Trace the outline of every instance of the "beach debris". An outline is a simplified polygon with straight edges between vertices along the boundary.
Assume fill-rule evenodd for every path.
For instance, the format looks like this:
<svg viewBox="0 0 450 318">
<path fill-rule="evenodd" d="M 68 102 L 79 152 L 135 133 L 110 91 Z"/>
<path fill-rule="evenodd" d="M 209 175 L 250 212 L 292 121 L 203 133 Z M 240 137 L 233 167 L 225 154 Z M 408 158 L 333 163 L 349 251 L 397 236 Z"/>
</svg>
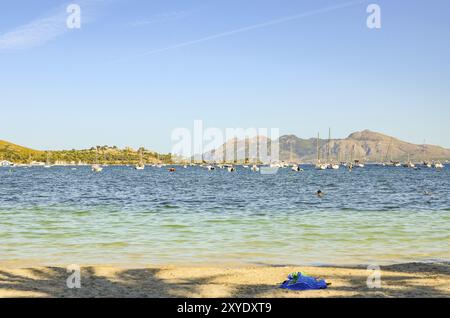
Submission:
<svg viewBox="0 0 450 318">
<path fill-rule="evenodd" d="M 326 289 L 330 285 L 324 279 L 320 279 L 313 277 L 307 276 L 301 272 L 295 272 L 297 273 L 292 273 L 288 275 L 288 280 L 284 281 L 280 286 L 280 288 L 285 289 L 298 291 L 313 290 Z"/>
</svg>

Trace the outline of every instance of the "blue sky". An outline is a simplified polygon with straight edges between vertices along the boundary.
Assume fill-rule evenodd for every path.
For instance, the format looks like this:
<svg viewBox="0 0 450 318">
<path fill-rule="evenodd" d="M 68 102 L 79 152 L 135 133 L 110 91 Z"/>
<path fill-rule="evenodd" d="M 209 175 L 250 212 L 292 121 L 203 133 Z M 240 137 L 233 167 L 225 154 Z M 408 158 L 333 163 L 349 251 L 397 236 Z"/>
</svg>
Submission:
<svg viewBox="0 0 450 318">
<path fill-rule="evenodd" d="M 0 2 L 0 138 L 39 149 L 60 149 L 83 148 L 98 144 L 142 146 L 160 151 L 171 151 L 171 131 L 178 127 L 192 128 L 194 119 L 202 119 L 206 127 L 277 127 L 284 134 L 312 137 L 319 131 L 325 136 L 331 126 L 334 137 L 339 138 L 366 128 L 417 143 L 425 142 L 450 147 L 450 18 L 450 2 L 446 0 L 347 1 L 253 0 L 153 0 L 74 0 L 70 2 L 55 0 L 30 1 L 16 0 Z M 70 30 L 65 27 L 66 6 L 71 3 L 79 3 L 82 10 L 82 28 Z M 368 30 L 366 8 L 369 3 L 378 3 L 382 11 L 382 29 Z"/>
</svg>

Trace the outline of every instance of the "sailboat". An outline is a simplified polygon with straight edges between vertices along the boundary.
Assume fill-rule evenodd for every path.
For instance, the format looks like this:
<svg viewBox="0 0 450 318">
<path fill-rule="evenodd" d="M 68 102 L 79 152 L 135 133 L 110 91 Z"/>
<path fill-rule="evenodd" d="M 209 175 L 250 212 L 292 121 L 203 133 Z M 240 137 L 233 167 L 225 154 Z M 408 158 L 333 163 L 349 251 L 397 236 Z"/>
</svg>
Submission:
<svg viewBox="0 0 450 318">
<path fill-rule="evenodd" d="M 360 168 L 364 168 L 365 166 L 366 165 L 361 162 L 359 161 L 361 160 L 355 160 L 354 162 L 356 167 Z"/>
<path fill-rule="evenodd" d="M 145 166 L 143 158 L 143 150 L 141 149 L 140 148 L 139 153 L 140 159 L 138 164 L 135 167 L 136 170 L 144 170 L 145 168 Z"/>
<path fill-rule="evenodd" d="M 327 165 L 327 169 L 329 169 L 338 170 L 340 167 L 340 165 L 336 163 L 332 162 L 335 160 L 331 160 L 331 129 L 329 129 L 329 135 L 327 147 L 327 160 L 328 164 Z M 338 161 L 339 163 L 339 160 Z"/>
<path fill-rule="evenodd" d="M 433 166 L 435 167 L 433 168 L 439 169 L 443 169 L 444 167 L 444 166 L 440 161 L 435 161 L 437 162 L 434 162 Z"/>
<path fill-rule="evenodd" d="M 408 160 L 403 166 L 403 167 L 410 168 L 415 168 L 415 164 L 411 162 L 410 158 L 410 154 L 408 152 Z"/>
<path fill-rule="evenodd" d="M 97 173 L 102 172 L 103 168 L 98 162 L 98 150 L 96 150 L 96 158 L 95 162 L 97 162 L 91 166 L 91 170 L 92 172 L 96 172 Z"/>
<path fill-rule="evenodd" d="M 391 147 L 393 138 L 391 138 L 386 154 L 386 162 L 389 155 L 390 159 L 390 161 L 382 165 L 386 165 L 396 167 L 401 167 L 401 163 L 398 161 L 393 160 L 392 156 Z"/>
<path fill-rule="evenodd" d="M 350 153 L 350 159 L 347 163 L 346 166 L 350 172 L 352 171 L 353 167 L 353 160 L 355 148 L 355 145 L 353 145 L 352 150 Z"/>
<path fill-rule="evenodd" d="M 45 162 L 44 168 L 51 168 L 50 160 L 49 158 L 49 154 L 47 151 L 46 158 L 46 164 Z"/>
<path fill-rule="evenodd" d="M 317 141 L 317 162 L 315 166 L 316 169 L 319 170 L 325 170 L 327 169 L 327 165 L 326 164 L 322 164 L 320 158 L 320 153 L 319 144 L 320 136 L 318 132 Z"/>
<path fill-rule="evenodd" d="M 93 172 L 97 172 L 97 173 L 102 171 L 103 169 L 104 168 L 100 166 L 102 165 L 97 164 L 93 164 L 95 165 L 92 165 L 91 169 Z"/>
<path fill-rule="evenodd" d="M 425 159 L 426 148 L 426 144 L 425 139 L 422 146 L 422 157 L 423 161 L 422 162 L 423 166 L 427 167 L 428 168 L 432 168 L 432 166 L 433 166 L 431 162 Z"/>
</svg>

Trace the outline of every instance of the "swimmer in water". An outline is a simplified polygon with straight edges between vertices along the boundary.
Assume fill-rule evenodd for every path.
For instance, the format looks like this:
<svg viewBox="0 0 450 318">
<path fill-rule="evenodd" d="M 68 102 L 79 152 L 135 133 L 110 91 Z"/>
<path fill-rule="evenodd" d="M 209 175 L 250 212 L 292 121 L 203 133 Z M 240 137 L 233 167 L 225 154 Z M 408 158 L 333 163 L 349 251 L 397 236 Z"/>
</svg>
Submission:
<svg viewBox="0 0 450 318">
<path fill-rule="evenodd" d="M 324 195 L 324 193 L 320 190 L 319 189 L 316 193 L 317 196 L 319 197 L 323 197 Z"/>
</svg>

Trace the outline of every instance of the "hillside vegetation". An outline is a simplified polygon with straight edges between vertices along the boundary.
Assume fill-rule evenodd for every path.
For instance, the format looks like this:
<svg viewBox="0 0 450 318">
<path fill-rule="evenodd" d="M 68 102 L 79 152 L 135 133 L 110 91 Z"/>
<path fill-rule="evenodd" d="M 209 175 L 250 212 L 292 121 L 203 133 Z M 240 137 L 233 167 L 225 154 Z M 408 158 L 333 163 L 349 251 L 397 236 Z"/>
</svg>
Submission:
<svg viewBox="0 0 450 318">
<path fill-rule="evenodd" d="M 120 149 L 114 146 L 97 146 L 90 149 L 78 150 L 40 151 L 20 146 L 4 141 L 0 141 L 0 160 L 7 160 L 15 163 L 48 162 L 52 164 L 76 164 L 80 163 L 89 164 L 97 163 L 106 164 L 134 164 L 139 162 L 140 158 L 140 152 L 142 152 L 142 156 L 145 163 L 157 163 L 162 162 L 167 163 L 171 162 L 171 156 L 159 154 L 142 148 L 138 150 L 134 150 L 130 148 Z"/>
</svg>

